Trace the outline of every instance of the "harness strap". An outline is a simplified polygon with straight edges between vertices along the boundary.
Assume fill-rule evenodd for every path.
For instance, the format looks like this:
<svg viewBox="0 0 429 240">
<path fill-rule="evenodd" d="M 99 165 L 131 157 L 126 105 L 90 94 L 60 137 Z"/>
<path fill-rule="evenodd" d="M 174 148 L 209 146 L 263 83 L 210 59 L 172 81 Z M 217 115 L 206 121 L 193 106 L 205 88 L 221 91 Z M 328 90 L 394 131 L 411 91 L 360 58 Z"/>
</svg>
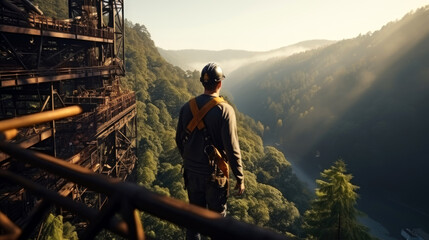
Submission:
<svg viewBox="0 0 429 240">
<path fill-rule="evenodd" d="M 194 97 L 193 99 L 191 99 L 189 103 L 190 103 L 190 108 L 193 116 L 193 120 L 199 114 L 199 110 L 197 105 L 196 100 Z M 205 126 L 203 121 L 199 121 L 197 126 L 199 130 L 203 129 Z M 195 127 L 196 126 L 190 126 L 191 123 L 194 124 L 196 123 L 192 123 L 192 119 L 191 121 L 187 127 L 188 131 L 192 132 Z M 189 129 L 192 128 L 191 130 Z"/>
<path fill-rule="evenodd" d="M 208 102 L 200 109 L 198 108 L 195 97 L 189 101 L 190 105 L 190 108 L 193 115 L 193 119 L 188 123 L 187 127 L 187 131 L 190 133 L 198 126 L 199 131 L 205 127 L 205 126 L 203 121 L 201 121 L 210 109 L 211 109 L 215 106 L 225 101 L 222 97 L 215 97 Z"/>
</svg>

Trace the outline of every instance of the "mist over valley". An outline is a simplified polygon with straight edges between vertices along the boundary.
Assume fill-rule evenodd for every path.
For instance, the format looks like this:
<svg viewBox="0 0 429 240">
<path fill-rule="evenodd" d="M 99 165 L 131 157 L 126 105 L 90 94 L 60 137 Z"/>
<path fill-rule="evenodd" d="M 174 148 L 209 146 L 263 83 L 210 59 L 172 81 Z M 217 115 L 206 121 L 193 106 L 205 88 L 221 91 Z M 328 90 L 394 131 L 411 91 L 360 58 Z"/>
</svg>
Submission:
<svg viewBox="0 0 429 240">
<path fill-rule="evenodd" d="M 222 66 L 226 74 L 232 73 L 237 69 L 255 62 L 265 61 L 269 59 L 287 57 L 302 52 L 329 45 L 335 42 L 330 40 L 308 40 L 284 47 L 267 51 L 255 52 L 257 51 L 233 50 L 223 50 L 219 51 L 203 50 L 190 49 L 186 50 L 167 50 L 160 48 L 158 48 L 159 53 L 169 62 L 184 69 L 193 71 L 195 70 L 200 71 L 202 67 L 209 62 L 215 62 Z"/>
</svg>

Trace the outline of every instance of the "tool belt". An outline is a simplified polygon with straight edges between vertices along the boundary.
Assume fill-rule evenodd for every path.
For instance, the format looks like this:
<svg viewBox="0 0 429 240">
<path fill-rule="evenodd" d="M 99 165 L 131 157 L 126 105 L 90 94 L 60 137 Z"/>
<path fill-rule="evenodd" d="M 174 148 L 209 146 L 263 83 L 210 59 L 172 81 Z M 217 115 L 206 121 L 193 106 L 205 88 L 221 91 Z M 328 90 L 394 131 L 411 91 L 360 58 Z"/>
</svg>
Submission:
<svg viewBox="0 0 429 240">
<path fill-rule="evenodd" d="M 208 145 L 204 148 L 204 152 L 207 154 L 209 161 L 209 165 L 212 167 L 213 171 L 211 175 L 212 179 L 211 178 L 212 181 L 217 183 L 220 187 L 225 187 L 223 186 L 228 185 L 229 179 L 229 166 L 226 160 L 219 150 L 213 145 Z"/>
</svg>

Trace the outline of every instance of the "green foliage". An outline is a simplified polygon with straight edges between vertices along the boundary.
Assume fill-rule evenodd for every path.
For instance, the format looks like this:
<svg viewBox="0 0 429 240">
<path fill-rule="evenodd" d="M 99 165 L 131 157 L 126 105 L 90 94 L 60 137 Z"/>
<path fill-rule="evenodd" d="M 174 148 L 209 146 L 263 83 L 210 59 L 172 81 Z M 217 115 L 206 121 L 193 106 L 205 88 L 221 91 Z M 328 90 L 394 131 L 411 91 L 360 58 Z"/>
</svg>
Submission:
<svg viewBox="0 0 429 240">
<path fill-rule="evenodd" d="M 185 234 L 184 230 L 166 221 L 163 221 L 156 218 L 150 215 L 146 214 L 142 214 L 142 219 L 143 225 L 145 228 L 145 233 L 148 239 L 164 239 L 169 240 L 169 239 L 173 240 L 184 239 Z"/>
<path fill-rule="evenodd" d="M 159 55 L 145 27 L 138 24 L 134 25 L 127 21 L 126 28 L 127 36 L 126 40 L 127 76 L 123 79 L 122 86 L 137 91 L 138 109 L 138 139 L 139 143 L 138 162 L 135 169 L 136 177 L 138 183 L 155 192 L 182 200 L 187 201 L 187 194 L 185 190 L 181 171 L 182 165 L 182 160 L 175 144 L 175 130 L 180 107 L 191 98 L 202 93 L 203 89 L 199 80 L 199 72 L 184 71 L 166 62 Z M 284 187 L 282 192 L 275 188 L 285 185 L 298 183 L 296 176 L 292 173 L 290 165 L 279 151 L 272 147 L 264 148 L 262 138 L 265 129 L 261 122 L 257 122 L 249 117 L 242 114 L 236 109 L 238 124 L 239 139 L 246 172 L 246 195 L 239 198 L 230 197 L 228 210 L 230 215 L 239 220 L 269 228 L 282 233 L 299 233 L 300 214 L 295 204 L 287 200 L 285 196 L 293 200 L 289 187 Z M 142 216 L 147 236 L 163 239 L 183 239 L 184 235 L 183 230 L 174 225 L 145 214 Z M 260 181 L 253 172 L 261 172 L 266 168 L 267 176 L 266 181 Z M 303 185 L 296 184 L 301 189 L 292 194 L 300 195 L 304 190 Z M 276 176 L 281 176 L 288 180 L 282 181 Z M 235 185 L 235 181 L 232 177 L 231 187 Z M 306 199 L 298 196 L 294 199 Z"/>
<path fill-rule="evenodd" d="M 40 239 L 43 240 L 77 240 L 78 238 L 77 234 L 75 230 L 75 227 L 70 224 L 69 222 L 64 223 L 63 220 L 63 216 L 60 215 L 56 216 L 52 215 L 54 214 L 49 214 L 49 215 L 43 224 L 43 226 Z"/>
<path fill-rule="evenodd" d="M 321 240 L 344 239 L 357 240 L 372 239 L 367 228 L 359 224 L 356 216 L 360 213 L 355 209 L 356 201 L 358 196 L 356 190 L 359 188 L 351 183 L 352 175 L 346 173 L 346 164 L 341 160 L 337 160 L 331 168 L 324 170 L 321 174 L 322 179 L 316 181 L 318 187 L 316 190 L 316 199 L 311 204 L 311 209 L 305 212 L 305 228 L 311 239 L 315 238 Z"/>
<path fill-rule="evenodd" d="M 181 171 L 181 158 L 176 148 L 175 140 L 175 129 L 177 122 L 178 112 L 182 104 L 191 98 L 191 94 L 188 89 L 198 89 L 197 84 L 198 74 L 186 72 L 165 62 L 159 55 L 146 28 L 142 25 L 126 22 L 126 29 L 127 35 L 125 49 L 127 74 L 121 83 L 124 88 L 131 89 L 136 92 L 138 104 L 138 157 L 135 169 L 135 174 L 137 182 L 152 191 L 186 201 L 187 195 L 184 189 Z M 146 236 L 161 239 L 183 239 L 184 234 L 180 228 L 172 224 L 146 214 L 141 214 Z"/>
<path fill-rule="evenodd" d="M 258 163 L 258 167 L 255 171 L 258 177 L 258 180 L 264 183 L 269 184 L 274 187 L 281 191 L 284 196 L 289 200 L 295 203 L 297 207 L 300 211 L 305 211 L 308 207 L 308 203 L 311 198 L 311 195 L 308 189 L 297 177 L 293 172 L 291 164 L 287 161 L 282 152 L 271 146 L 265 147 L 264 155 Z"/>
<path fill-rule="evenodd" d="M 68 12 L 67 4 L 67 0 L 34 0 L 34 4 L 39 6 L 39 9 L 43 12 L 45 16 L 51 17 L 59 19 L 67 19 L 69 15 Z"/>
<path fill-rule="evenodd" d="M 285 234 L 288 232 L 297 232 L 298 228 L 297 223 L 300 217 L 299 212 L 295 205 L 287 200 L 279 190 L 269 185 L 260 183 L 257 180 L 255 175 L 250 172 L 246 171 L 246 194 L 243 196 L 234 196 L 229 199 L 229 204 L 228 215 L 239 220 L 265 227 L 270 228 L 274 230 Z M 234 180 L 231 184 L 235 184 Z"/>
</svg>

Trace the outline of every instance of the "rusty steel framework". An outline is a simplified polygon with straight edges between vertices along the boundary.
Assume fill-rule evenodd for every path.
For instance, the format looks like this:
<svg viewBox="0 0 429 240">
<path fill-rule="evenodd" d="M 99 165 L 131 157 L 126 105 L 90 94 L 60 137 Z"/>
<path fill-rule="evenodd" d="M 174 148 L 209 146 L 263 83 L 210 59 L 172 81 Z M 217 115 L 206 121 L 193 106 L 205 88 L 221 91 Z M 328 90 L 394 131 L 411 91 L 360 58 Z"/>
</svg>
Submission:
<svg viewBox="0 0 429 240">
<path fill-rule="evenodd" d="M 28 0 L 0 0 L 0 239 L 26 239 L 36 237 L 46 215 L 54 210 L 76 226 L 80 226 L 80 238 L 93 239 L 103 228 L 129 239 L 145 239 L 138 210 L 145 212 L 183 227 L 194 229 L 204 234 L 222 239 L 286 239 L 285 236 L 220 215 L 211 211 L 151 192 L 135 184 L 124 181 L 133 169 L 136 159 L 136 98 L 133 92 L 121 90 L 119 82 L 124 73 L 124 0 L 68 0 L 69 19 L 59 20 L 43 16 L 42 11 Z"/>
<path fill-rule="evenodd" d="M 55 119 L 48 122 L 39 122 L 19 128 L 16 136 L 8 141 L 25 149 L 30 149 L 57 157 L 67 162 L 81 166 L 94 172 L 125 180 L 134 167 L 136 159 L 136 102 L 134 93 L 120 89 L 120 78 L 125 74 L 124 61 L 124 4 L 122 0 L 68 0 L 69 18 L 60 20 L 44 16 L 42 10 L 27 0 L 0 0 L 0 120 L 14 119 L 18 117 L 33 114 L 50 112 L 60 108 L 77 105 L 83 110 L 81 114 L 59 120 Z M 0 169 L 15 173 L 58 193 L 62 196 L 67 196 L 84 204 L 99 209 L 108 201 L 107 196 L 95 193 L 86 187 L 35 167 L 20 163 L 4 151 L 0 151 Z M 38 197 L 25 190 L 24 186 L 7 184 L 0 181 L 0 211 L 18 225 L 26 222 L 27 218 L 39 201 Z"/>
</svg>

